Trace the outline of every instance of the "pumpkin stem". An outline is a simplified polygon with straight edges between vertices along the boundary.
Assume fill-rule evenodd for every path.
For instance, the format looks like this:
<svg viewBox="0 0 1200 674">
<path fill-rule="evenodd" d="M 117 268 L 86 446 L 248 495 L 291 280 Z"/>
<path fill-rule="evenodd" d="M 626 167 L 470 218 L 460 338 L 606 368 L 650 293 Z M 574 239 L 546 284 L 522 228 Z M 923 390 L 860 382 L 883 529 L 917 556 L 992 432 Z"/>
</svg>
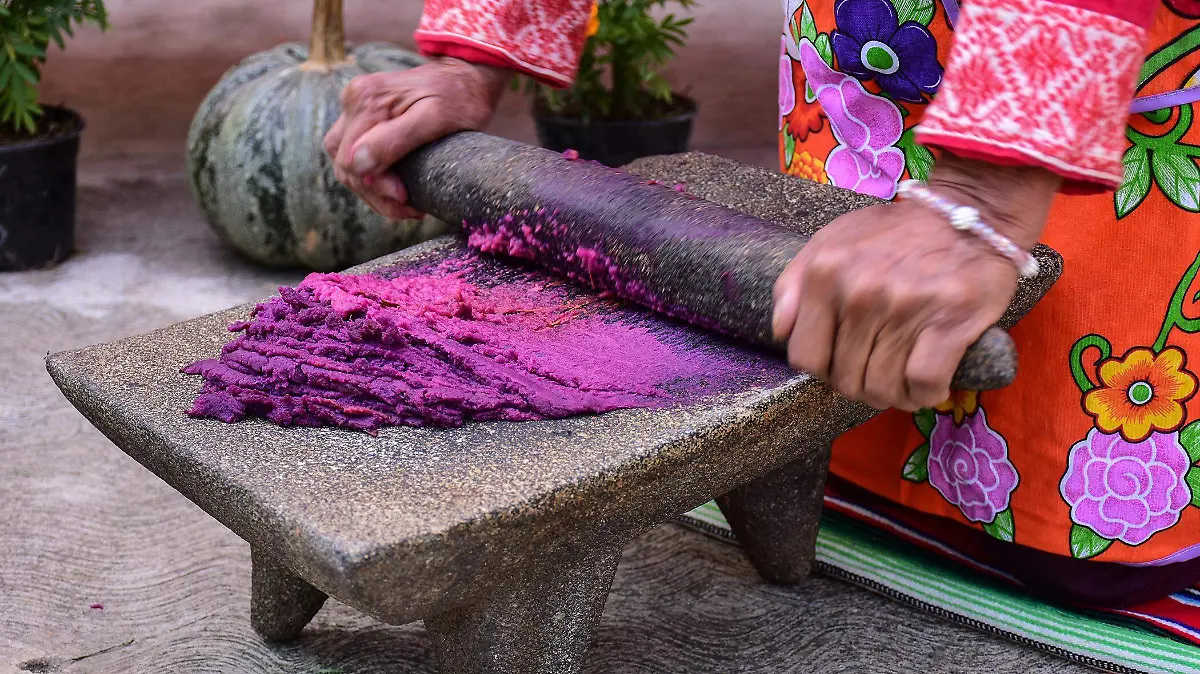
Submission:
<svg viewBox="0 0 1200 674">
<path fill-rule="evenodd" d="M 314 5 L 312 30 L 310 40 L 309 65 L 326 66 L 346 61 L 345 38 L 342 0 L 315 0 Z"/>
</svg>

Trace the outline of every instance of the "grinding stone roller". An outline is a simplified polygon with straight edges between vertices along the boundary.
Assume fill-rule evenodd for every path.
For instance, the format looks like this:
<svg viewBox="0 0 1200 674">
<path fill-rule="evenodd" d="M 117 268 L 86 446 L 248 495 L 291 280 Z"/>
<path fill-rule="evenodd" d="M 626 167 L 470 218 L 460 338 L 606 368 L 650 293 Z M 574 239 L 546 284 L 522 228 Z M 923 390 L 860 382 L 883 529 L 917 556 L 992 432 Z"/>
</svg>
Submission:
<svg viewBox="0 0 1200 674">
<path fill-rule="evenodd" d="M 772 335 L 773 283 L 810 238 L 796 231 L 696 198 L 678 190 L 589 161 L 568 158 L 558 153 L 477 132 L 461 132 L 424 146 L 393 167 L 407 187 L 412 206 L 445 222 L 465 225 L 471 247 L 526 259 L 551 271 L 685 321 L 752 343 L 783 351 Z M 1016 350 L 1008 334 L 993 326 L 968 349 L 952 380 L 956 389 L 991 390 L 1009 386 L 1016 374 Z"/>
</svg>

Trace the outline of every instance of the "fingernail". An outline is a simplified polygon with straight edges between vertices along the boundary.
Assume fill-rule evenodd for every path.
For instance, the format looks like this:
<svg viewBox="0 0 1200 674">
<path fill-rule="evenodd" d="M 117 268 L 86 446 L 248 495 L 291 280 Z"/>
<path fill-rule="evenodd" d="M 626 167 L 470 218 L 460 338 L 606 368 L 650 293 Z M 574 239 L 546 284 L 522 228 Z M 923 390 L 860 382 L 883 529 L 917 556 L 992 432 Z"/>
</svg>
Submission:
<svg viewBox="0 0 1200 674">
<path fill-rule="evenodd" d="M 380 186 L 380 191 L 386 196 L 396 201 L 403 202 L 408 199 L 402 184 L 398 179 L 388 177 L 381 181 Z"/>
<path fill-rule="evenodd" d="M 789 331 L 786 322 L 787 317 L 794 313 L 797 300 L 797 293 L 794 287 L 789 287 L 783 291 L 779 298 L 775 303 L 772 321 L 772 327 L 774 335 L 777 340 L 781 340 L 787 336 Z"/>
<path fill-rule="evenodd" d="M 358 174 L 366 174 L 375 172 L 376 164 L 372 154 L 368 147 L 360 147 L 353 155 L 352 167 Z"/>
</svg>

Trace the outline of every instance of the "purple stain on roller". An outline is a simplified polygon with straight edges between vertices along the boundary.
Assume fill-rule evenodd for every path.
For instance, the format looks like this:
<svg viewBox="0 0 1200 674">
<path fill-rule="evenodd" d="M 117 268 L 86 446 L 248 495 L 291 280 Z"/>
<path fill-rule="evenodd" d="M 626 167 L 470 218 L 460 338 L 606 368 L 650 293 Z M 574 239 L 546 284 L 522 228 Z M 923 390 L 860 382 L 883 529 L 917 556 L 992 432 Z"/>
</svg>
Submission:
<svg viewBox="0 0 1200 674">
<path fill-rule="evenodd" d="M 468 247 L 481 252 L 504 255 L 536 262 L 540 266 L 599 291 L 607 292 L 696 326 L 717 331 L 722 330 L 716 322 L 689 309 L 666 301 L 605 253 L 589 247 L 569 245 L 565 229 L 553 214 L 539 210 L 508 213 L 496 223 L 462 224 L 468 235 Z M 724 281 L 732 283 L 732 276 Z"/>
<path fill-rule="evenodd" d="M 524 273 L 496 282 L 497 265 L 486 271 L 473 253 L 432 266 L 375 275 L 310 274 L 297 288 L 280 288 L 280 295 L 258 305 L 249 319 L 229 326 L 237 335 L 215 358 L 192 363 L 183 372 L 204 377 L 203 388 L 188 414 L 232 423 L 247 417 L 259 417 L 284 426 L 332 426 L 371 432 L 388 425 L 455 427 L 469 421 L 551 419 L 628 408 L 654 408 L 691 402 L 703 397 L 783 382 L 791 372 L 777 359 L 696 335 L 694 331 L 576 290 L 539 274 Z"/>
<path fill-rule="evenodd" d="M 729 302 L 737 302 L 741 300 L 741 291 L 731 274 L 727 271 L 721 274 L 722 288 L 724 298 Z"/>
</svg>

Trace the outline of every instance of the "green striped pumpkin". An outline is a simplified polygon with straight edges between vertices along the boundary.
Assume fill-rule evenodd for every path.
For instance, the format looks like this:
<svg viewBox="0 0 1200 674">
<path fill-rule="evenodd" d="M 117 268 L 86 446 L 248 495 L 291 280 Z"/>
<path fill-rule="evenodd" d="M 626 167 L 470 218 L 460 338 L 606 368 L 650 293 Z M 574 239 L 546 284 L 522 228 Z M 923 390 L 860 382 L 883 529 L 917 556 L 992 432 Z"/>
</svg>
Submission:
<svg viewBox="0 0 1200 674">
<path fill-rule="evenodd" d="M 418 55 L 384 43 L 366 43 L 347 54 L 342 46 L 341 3 L 318 0 L 314 20 L 313 59 L 305 45 L 291 43 L 251 56 L 229 70 L 204 100 L 193 120 L 188 137 L 187 162 L 192 191 L 212 227 L 226 243 L 261 264 L 326 271 L 344 268 L 419 242 L 439 233 L 439 222 L 389 221 L 376 213 L 335 179 L 331 162 L 323 148 L 323 137 L 341 113 L 340 91 L 353 77 L 365 73 L 412 68 L 423 61 Z"/>
</svg>

